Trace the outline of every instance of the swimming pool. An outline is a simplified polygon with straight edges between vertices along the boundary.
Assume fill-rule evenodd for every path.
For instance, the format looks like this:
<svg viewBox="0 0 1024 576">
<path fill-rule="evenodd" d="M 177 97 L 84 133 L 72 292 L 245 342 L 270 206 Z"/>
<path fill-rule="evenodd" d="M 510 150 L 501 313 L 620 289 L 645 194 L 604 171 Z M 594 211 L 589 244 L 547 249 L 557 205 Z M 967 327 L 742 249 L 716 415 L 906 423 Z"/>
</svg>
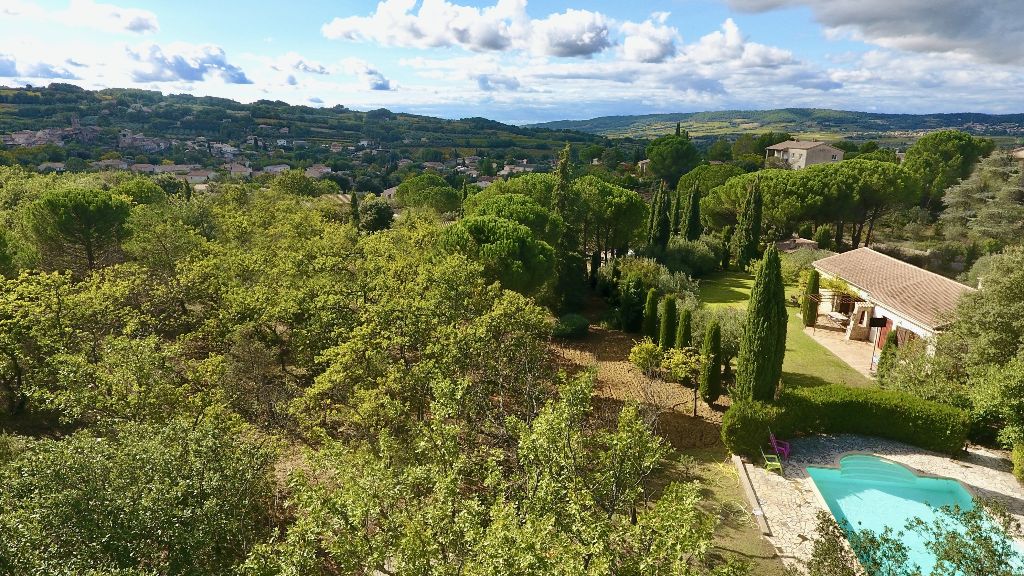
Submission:
<svg viewBox="0 0 1024 576">
<path fill-rule="evenodd" d="M 880 534 L 887 526 L 895 532 L 905 531 L 901 540 L 907 547 L 911 562 L 920 566 L 924 574 L 929 574 L 935 564 L 935 558 L 925 547 L 923 538 L 914 532 L 904 530 L 907 521 L 916 517 L 929 521 L 935 518 L 937 507 L 958 505 L 963 509 L 973 509 L 973 498 L 960 483 L 950 479 L 917 476 L 913 471 L 897 463 L 872 455 L 853 454 L 842 457 L 838 468 L 807 467 L 807 471 L 834 517 L 842 525 L 844 520 L 855 530 L 867 529 Z"/>
</svg>

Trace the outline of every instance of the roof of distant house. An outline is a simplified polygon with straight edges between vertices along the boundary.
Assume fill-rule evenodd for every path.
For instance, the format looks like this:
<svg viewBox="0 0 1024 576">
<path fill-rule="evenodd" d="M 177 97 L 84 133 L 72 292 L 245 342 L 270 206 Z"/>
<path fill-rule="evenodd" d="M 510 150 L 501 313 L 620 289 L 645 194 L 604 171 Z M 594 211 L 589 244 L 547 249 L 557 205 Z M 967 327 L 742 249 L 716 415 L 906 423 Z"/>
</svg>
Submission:
<svg viewBox="0 0 1024 576">
<path fill-rule="evenodd" d="M 865 247 L 814 261 L 813 266 L 820 271 L 838 278 L 868 294 L 870 299 L 930 329 L 935 330 L 947 324 L 961 297 L 976 290 L 958 282 Z"/>
<path fill-rule="evenodd" d="M 805 141 L 789 140 L 774 145 L 768 146 L 767 149 L 772 150 L 802 149 L 805 150 L 828 144 L 822 141 Z"/>
</svg>

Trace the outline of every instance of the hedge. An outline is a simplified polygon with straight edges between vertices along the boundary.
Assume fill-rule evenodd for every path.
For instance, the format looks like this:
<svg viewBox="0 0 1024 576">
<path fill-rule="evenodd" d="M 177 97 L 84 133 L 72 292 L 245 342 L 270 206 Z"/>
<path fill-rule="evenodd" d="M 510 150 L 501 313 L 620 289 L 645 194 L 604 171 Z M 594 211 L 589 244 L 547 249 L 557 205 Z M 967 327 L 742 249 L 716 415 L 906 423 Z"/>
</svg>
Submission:
<svg viewBox="0 0 1024 576">
<path fill-rule="evenodd" d="M 1021 483 L 1024 483 L 1024 443 L 1019 443 L 1014 445 L 1011 457 L 1013 464 L 1013 473 Z"/>
<path fill-rule="evenodd" d="M 838 385 L 788 390 L 773 404 L 750 401 L 743 401 L 733 405 L 723 416 L 722 431 L 723 441 L 733 453 L 754 456 L 759 455 L 759 448 L 767 445 L 769 426 L 778 437 L 785 438 L 801 435 L 849 433 L 887 438 L 935 451 L 953 455 L 962 451 L 970 429 L 970 418 L 966 412 L 949 406 L 925 400 L 901 392 L 876 389 L 856 389 Z"/>
</svg>

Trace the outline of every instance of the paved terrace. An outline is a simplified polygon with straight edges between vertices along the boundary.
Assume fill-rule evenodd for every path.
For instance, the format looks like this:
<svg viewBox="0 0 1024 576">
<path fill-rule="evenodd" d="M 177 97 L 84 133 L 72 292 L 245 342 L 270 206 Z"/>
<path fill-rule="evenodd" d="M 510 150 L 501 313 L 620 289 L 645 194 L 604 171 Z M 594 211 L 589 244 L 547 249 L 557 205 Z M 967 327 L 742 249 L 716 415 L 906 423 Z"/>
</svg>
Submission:
<svg viewBox="0 0 1024 576">
<path fill-rule="evenodd" d="M 805 327 L 804 332 L 822 346 L 867 378 L 874 379 L 875 375 L 871 370 L 874 350 L 874 344 L 866 341 L 847 340 L 844 331 L 819 324 L 815 327 Z"/>
<path fill-rule="evenodd" d="M 877 438 L 847 435 L 798 438 L 792 441 L 792 457 L 783 463 L 784 475 L 766 472 L 760 461 L 744 464 L 770 534 L 765 536 L 776 548 L 787 565 L 794 566 L 809 559 L 816 534 L 816 515 L 819 510 L 828 510 L 816 492 L 805 470 L 806 466 L 836 466 L 841 456 L 851 452 L 870 453 L 899 463 L 922 473 L 959 480 L 974 496 L 1001 502 L 1019 521 L 1024 522 L 1024 490 L 1013 476 L 1010 463 L 1002 453 L 973 447 L 959 460 L 897 442 Z"/>
</svg>

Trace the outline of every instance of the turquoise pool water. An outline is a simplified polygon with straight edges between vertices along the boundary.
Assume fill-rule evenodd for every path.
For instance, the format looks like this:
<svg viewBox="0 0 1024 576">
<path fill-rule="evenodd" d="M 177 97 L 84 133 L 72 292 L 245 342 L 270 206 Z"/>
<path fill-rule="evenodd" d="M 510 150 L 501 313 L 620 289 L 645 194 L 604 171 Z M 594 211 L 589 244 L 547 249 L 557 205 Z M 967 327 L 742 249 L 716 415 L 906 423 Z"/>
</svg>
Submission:
<svg viewBox="0 0 1024 576">
<path fill-rule="evenodd" d="M 868 529 L 880 534 L 888 526 L 895 532 L 902 531 L 908 520 L 917 517 L 929 521 L 936 517 L 936 508 L 958 505 L 964 509 L 973 509 L 973 502 L 969 493 L 956 481 L 942 478 L 920 477 L 910 470 L 894 462 L 870 455 L 848 455 L 841 459 L 839 468 L 808 467 L 807 471 L 834 516 L 841 525 L 845 519 L 854 530 Z M 923 539 L 913 532 L 906 532 L 901 540 L 908 548 L 911 562 L 920 566 L 924 574 L 929 574 L 935 564 L 935 557 L 925 548 Z"/>
</svg>

